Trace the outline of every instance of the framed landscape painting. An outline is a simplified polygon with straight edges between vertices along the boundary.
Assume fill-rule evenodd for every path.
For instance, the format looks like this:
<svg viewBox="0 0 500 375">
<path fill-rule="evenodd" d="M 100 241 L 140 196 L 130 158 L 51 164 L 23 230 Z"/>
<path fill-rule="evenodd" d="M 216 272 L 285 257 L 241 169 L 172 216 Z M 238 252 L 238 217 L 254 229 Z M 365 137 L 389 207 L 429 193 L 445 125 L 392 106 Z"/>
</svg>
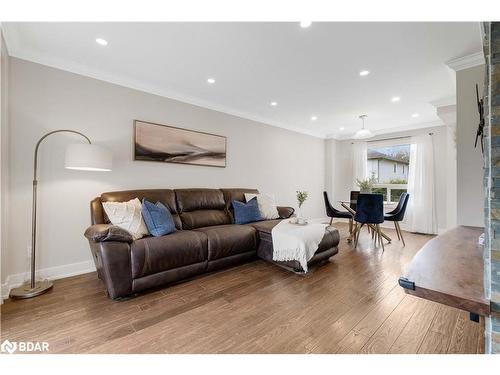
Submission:
<svg viewBox="0 0 500 375">
<path fill-rule="evenodd" d="M 200 132 L 169 126 L 135 120 L 134 125 L 135 138 L 134 141 L 134 159 L 137 160 L 187 164 L 218 167 L 226 167 L 226 137 L 207 133 Z"/>
</svg>

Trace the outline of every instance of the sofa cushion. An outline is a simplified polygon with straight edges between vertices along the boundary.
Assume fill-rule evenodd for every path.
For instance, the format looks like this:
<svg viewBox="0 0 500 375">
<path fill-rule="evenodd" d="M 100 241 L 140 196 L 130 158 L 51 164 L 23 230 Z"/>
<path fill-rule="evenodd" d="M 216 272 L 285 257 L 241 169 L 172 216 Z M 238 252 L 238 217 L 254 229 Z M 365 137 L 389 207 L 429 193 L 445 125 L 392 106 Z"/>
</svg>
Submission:
<svg viewBox="0 0 500 375">
<path fill-rule="evenodd" d="M 142 205 L 142 213 L 144 220 L 149 232 L 156 237 L 166 235 L 176 231 L 175 225 L 171 214 L 169 210 L 160 202 L 152 203 L 143 198 Z"/>
<path fill-rule="evenodd" d="M 225 204 L 222 192 L 217 189 L 175 189 L 177 205 L 182 223 L 183 229 L 193 229 L 208 226 L 230 224 L 231 219 L 225 208 Z"/>
<path fill-rule="evenodd" d="M 202 232 L 198 232 L 184 230 L 177 231 L 166 236 L 156 237 L 149 237 L 134 241 L 131 245 L 131 251 L 132 273 L 133 278 L 137 278 L 175 268 L 197 263 L 202 262 L 207 260 L 207 236 Z"/>
<path fill-rule="evenodd" d="M 225 204 L 226 204 L 225 208 L 230 218 L 231 223 L 234 223 L 234 213 L 232 205 L 232 200 L 236 200 L 240 202 L 246 202 L 245 195 L 243 194 L 248 193 L 259 194 L 259 191 L 257 189 L 237 188 L 224 188 L 219 190 L 221 190 L 224 196 Z"/>
<path fill-rule="evenodd" d="M 199 211 L 188 212 L 184 212 L 180 214 L 181 219 L 182 221 L 183 229 L 191 230 L 198 228 L 211 226 L 218 225 L 230 224 L 231 222 L 230 218 L 225 211 L 215 210 L 197 210 Z"/>
<path fill-rule="evenodd" d="M 192 188 L 194 189 L 175 189 L 177 205 L 180 212 L 186 212 L 200 210 L 224 210 L 225 206 L 224 197 L 220 190 L 216 189 Z"/>
<path fill-rule="evenodd" d="M 244 224 L 248 223 L 263 220 L 258 205 L 257 198 L 253 197 L 248 203 L 243 203 L 235 200 L 232 202 L 234 213 L 234 220 L 235 224 Z"/>
<path fill-rule="evenodd" d="M 225 207 L 227 211 L 232 211 L 232 200 L 236 200 L 240 202 L 246 202 L 245 193 L 258 194 L 260 193 L 257 189 L 235 188 L 224 188 L 219 190 L 223 193 L 225 203 Z"/>
<path fill-rule="evenodd" d="M 106 214 L 112 224 L 121 228 L 129 232 L 134 240 L 139 239 L 149 234 L 141 213 L 142 209 L 141 202 L 136 198 L 126 202 L 103 202 L 103 207 Z"/>
<path fill-rule="evenodd" d="M 218 259 L 251 251 L 256 251 L 257 243 L 256 231 L 253 227 L 245 225 L 231 225 L 214 226 L 196 229 L 195 231 L 206 234 L 208 241 L 208 261 Z"/>
<path fill-rule="evenodd" d="M 132 199 L 137 198 L 141 201 L 145 199 L 151 202 L 160 202 L 169 209 L 177 229 L 181 229 L 181 221 L 178 214 L 174 190 L 168 189 L 142 189 L 140 190 L 116 191 L 103 193 L 100 197 L 100 202 L 124 202 Z M 110 222 L 105 213 L 103 213 L 103 219 L 102 223 L 108 223 Z M 98 216 L 94 221 L 97 223 L 101 223 Z M 93 205 L 93 211 L 96 211 Z M 96 216 L 100 213 L 96 212 Z"/>
<path fill-rule="evenodd" d="M 259 194 L 245 193 L 245 198 L 248 203 L 252 198 L 256 198 L 258 203 L 259 210 L 262 218 L 268 220 L 275 219 L 279 219 L 280 217 L 275 200 L 274 196 L 266 194 Z"/>
</svg>

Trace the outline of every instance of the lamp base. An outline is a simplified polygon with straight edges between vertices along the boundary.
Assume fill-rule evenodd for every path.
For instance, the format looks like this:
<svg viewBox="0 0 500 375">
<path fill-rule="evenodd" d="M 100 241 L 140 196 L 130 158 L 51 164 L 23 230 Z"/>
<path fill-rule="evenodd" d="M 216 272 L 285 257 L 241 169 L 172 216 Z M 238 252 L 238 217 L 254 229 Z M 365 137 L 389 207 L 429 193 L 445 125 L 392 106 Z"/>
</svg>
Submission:
<svg viewBox="0 0 500 375">
<path fill-rule="evenodd" d="M 28 282 L 19 287 L 12 289 L 9 294 L 9 298 L 16 299 L 25 299 L 34 297 L 42 294 L 50 290 L 53 286 L 52 282 L 48 280 L 41 281 L 35 281 L 35 287 L 31 288 L 30 282 Z"/>
</svg>

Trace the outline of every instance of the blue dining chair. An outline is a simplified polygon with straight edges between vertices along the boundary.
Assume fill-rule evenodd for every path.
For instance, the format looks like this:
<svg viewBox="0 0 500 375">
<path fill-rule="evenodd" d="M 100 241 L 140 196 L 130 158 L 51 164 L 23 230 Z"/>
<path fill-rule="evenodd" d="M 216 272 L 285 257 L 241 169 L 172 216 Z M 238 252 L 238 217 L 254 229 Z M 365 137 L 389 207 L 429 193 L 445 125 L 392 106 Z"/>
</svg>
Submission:
<svg viewBox="0 0 500 375">
<path fill-rule="evenodd" d="M 326 212 L 327 216 L 331 218 L 329 226 L 330 224 L 331 226 L 334 217 L 335 218 L 342 218 L 352 220 L 352 216 L 349 212 L 345 211 L 341 211 L 334 208 L 331 204 L 329 200 L 328 195 L 326 191 L 323 192 L 323 193 Z"/>
<path fill-rule="evenodd" d="M 383 201 L 383 194 L 370 194 L 360 193 L 357 198 L 356 208 L 356 213 L 353 220 L 357 223 L 355 229 L 356 235 L 354 247 L 356 248 L 357 246 L 361 229 L 365 225 L 372 225 L 372 228 L 375 232 L 375 244 L 378 239 L 380 245 L 382 246 L 383 251 L 385 251 L 380 229 L 380 224 L 384 222 Z M 357 228 L 359 223 L 361 226 Z"/>
<path fill-rule="evenodd" d="M 393 210 L 389 212 L 384 215 L 384 221 L 393 221 L 395 226 L 397 235 L 399 239 L 403 242 L 403 246 L 405 246 L 405 242 L 403 236 L 399 223 L 403 220 L 409 199 L 410 195 L 405 192 L 401 194 L 397 207 Z"/>
<path fill-rule="evenodd" d="M 350 208 L 355 211 L 356 211 L 356 202 L 358 197 L 360 193 L 360 191 L 351 191 L 350 194 Z"/>
</svg>

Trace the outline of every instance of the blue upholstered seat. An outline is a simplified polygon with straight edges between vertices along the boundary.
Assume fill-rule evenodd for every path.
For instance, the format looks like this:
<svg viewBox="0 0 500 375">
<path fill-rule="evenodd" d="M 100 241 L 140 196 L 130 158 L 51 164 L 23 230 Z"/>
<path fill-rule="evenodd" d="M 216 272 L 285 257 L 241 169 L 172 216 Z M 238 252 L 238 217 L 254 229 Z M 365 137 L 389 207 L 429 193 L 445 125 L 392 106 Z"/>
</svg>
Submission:
<svg viewBox="0 0 500 375">
<path fill-rule="evenodd" d="M 383 201 L 383 194 L 370 194 L 360 193 L 357 200 L 356 208 L 356 214 L 354 220 L 359 223 L 368 224 L 379 224 L 384 222 Z"/>
<path fill-rule="evenodd" d="M 406 192 L 401 194 L 397 207 L 393 210 L 384 215 L 384 221 L 393 221 L 394 223 L 398 239 L 402 240 L 404 247 L 405 243 L 403 236 L 399 223 L 402 219 L 403 221 L 406 210 L 410 195 Z"/>
<path fill-rule="evenodd" d="M 375 236 L 375 242 L 378 239 L 384 250 L 384 246 L 380 232 L 379 224 L 384 223 L 383 198 L 383 194 L 372 194 L 360 193 L 357 198 L 356 207 L 356 213 L 353 219 L 357 222 L 356 227 L 355 248 L 357 245 L 361 228 L 364 224 L 371 226 Z M 361 225 L 358 230 L 358 224 L 362 224 Z"/>
<path fill-rule="evenodd" d="M 333 218 L 339 218 L 352 219 L 352 215 L 349 212 L 345 211 L 341 211 L 334 208 L 330 203 L 327 192 L 325 190 L 323 193 L 326 212 L 327 216 L 331 218 L 330 223 L 331 226 Z"/>
</svg>

